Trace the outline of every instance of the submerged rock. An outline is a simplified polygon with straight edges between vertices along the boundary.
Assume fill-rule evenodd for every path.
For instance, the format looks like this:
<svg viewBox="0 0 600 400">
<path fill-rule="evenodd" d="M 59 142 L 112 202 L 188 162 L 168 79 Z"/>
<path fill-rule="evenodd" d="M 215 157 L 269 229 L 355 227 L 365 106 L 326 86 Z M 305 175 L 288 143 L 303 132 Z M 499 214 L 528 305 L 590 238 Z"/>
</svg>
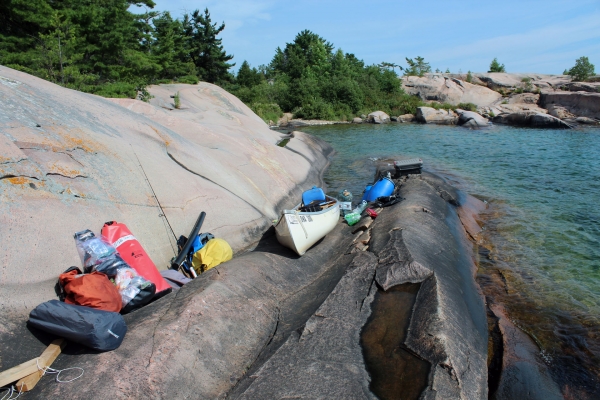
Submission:
<svg viewBox="0 0 600 400">
<path fill-rule="evenodd" d="M 441 109 L 437 110 L 433 108 L 429 107 L 418 107 L 415 117 L 416 121 L 423 123 L 429 123 L 445 125 L 454 125 L 457 123 L 458 119 L 457 115 L 453 111 L 449 110 Z"/>
<path fill-rule="evenodd" d="M 501 333 L 503 342 L 502 369 L 497 390 L 491 394 L 491 400 L 509 400 L 516 399 L 539 400 L 560 400 L 564 398 L 558 386 L 551 378 L 548 368 L 539 357 L 539 348 L 528 335 L 517 328 L 510 320 L 502 306 L 493 303 L 490 308 L 498 320 L 498 326 Z"/>
</svg>

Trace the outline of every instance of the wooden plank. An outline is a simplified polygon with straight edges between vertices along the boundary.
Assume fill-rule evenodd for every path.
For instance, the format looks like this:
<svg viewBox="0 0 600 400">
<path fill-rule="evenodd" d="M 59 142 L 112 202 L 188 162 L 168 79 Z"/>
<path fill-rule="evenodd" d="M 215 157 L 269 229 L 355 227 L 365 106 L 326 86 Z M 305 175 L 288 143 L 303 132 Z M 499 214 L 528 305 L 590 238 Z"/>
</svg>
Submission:
<svg viewBox="0 0 600 400">
<path fill-rule="evenodd" d="M 50 367 L 66 345 L 66 341 L 63 339 L 55 339 L 48 347 L 39 358 L 38 364 L 40 369 L 33 373 L 19 380 L 15 386 L 17 390 L 23 392 L 28 391 L 34 388 L 44 374 L 43 369 L 46 367 Z"/>
<path fill-rule="evenodd" d="M 9 369 L 0 373 L 0 387 L 3 387 L 22 378 L 38 371 L 37 362 L 38 358 L 36 358 Z"/>
</svg>

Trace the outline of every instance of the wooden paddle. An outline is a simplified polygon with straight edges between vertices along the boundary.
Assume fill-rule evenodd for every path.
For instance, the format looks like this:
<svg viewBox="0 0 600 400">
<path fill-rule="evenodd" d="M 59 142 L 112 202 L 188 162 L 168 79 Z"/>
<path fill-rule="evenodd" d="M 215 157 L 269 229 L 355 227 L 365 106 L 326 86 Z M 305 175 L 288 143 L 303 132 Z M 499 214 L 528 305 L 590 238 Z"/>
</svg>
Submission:
<svg viewBox="0 0 600 400">
<path fill-rule="evenodd" d="M 32 389 L 39 381 L 43 375 L 45 367 L 49 367 L 59 355 L 66 345 L 66 340 L 61 338 L 53 341 L 44 351 L 40 357 L 33 359 L 14 367 L 0 373 L 0 388 L 18 380 L 15 390 L 24 392 Z"/>
</svg>

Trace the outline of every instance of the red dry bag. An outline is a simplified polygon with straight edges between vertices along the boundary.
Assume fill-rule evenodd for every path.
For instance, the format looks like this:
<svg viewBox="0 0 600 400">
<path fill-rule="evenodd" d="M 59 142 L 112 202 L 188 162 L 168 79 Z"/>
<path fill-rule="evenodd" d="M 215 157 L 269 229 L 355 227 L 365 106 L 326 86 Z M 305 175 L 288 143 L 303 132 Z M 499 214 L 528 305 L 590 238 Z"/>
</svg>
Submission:
<svg viewBox="0 0 600 400">
<path fill-rule="evenodd" d="M 106 241 L 115 247 L 122 259 L 130 266 L 137 271 L 137 273 L 147 280 L 151 281 L 156 287 L 156 292 L 155 297 L 160 297 L 172 291 L 171 287 L 160 274 L 155 265 L 136 238 L 131 233 L 125 224 L 112 221 L 104 224 L 101 234 Z"/>
</svg>

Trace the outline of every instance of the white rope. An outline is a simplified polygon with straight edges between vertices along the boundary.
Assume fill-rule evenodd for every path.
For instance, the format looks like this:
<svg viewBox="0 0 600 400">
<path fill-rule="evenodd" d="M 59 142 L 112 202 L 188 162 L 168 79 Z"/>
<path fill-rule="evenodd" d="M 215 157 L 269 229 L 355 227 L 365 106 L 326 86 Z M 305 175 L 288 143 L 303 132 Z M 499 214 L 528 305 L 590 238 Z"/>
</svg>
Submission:
<svg viewBox="0 0 600 400">
<path fill-rule="evenodd" d="M 49 367 L 40 367 L 39 362 L 39 358 L 36 359 L 36 364 L 39 370 L 43 372 L 42 376 L 49 374 L 56 374 L 55 381 L 61 383 L 68 383 L 73 381 L 82 377 L 84 373 L 84 369 L 79 367 L 73 367 L 60 370 Z M 14 400 L 18 398 L 22 393 L 23 384 L 17 392 L 16 385 L 11 387 L 0 388 L 0 392 L 6 390 L 7 392 L 0 400 Z M 69 380 L 62 380 L 59 378 L 61 373 L 70 370 L 81 370 L 81 373 L 77 376 Z M 16 394 L 15 398 L 13 396 Z"/>
<path fill-rule="evenodd" d="M 52 367 L 40 367 L 38 362 L 39 360 L 40 359 L 36 359 L 36 363 L 39 370 L 43 372 L 43 375 L 50 374 L 56 374 L 55 381 L 61 383 L 68 383 L 73 381 L 82 377 L 84 373 L 84 369 L 79 367 L 73 367 L 60 370 L 51 368 Z M 70 370 L 80 370 L 81 372 L 78 376 L 69 380 L 64 380 L 64 381 L 59 378 L 61 373 Z"/>
<path fill-rule="evenodd" d="M 7 388 L 1 388 L 0 390 L 7 390 L 7 392 L 0 400 L 14 400 L 18 398 L 21 395 L 22 391 L 21 392 L 22 386 L 21 388 L 18 392 L 16 391 L 14 386 L 11 386 Z M 17 393 L 17 396 L 15 397 L 12 396 L 16 393 Z"/>
</svg>

